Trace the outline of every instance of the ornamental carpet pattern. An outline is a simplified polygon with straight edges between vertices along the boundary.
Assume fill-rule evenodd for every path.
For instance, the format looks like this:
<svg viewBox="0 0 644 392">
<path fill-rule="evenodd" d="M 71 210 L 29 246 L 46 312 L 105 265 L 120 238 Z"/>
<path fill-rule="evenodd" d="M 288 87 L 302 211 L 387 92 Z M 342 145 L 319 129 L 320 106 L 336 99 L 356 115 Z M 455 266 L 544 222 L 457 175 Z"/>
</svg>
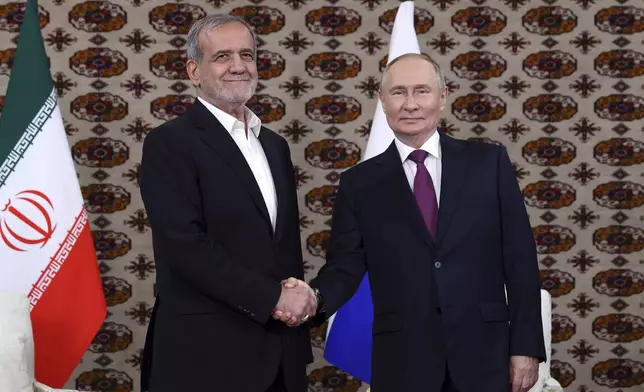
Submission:
<svg viewBox="0 0 644 392">
<path fill-rule="evenodd" d="M 543 285 L 553 296 L 553 376 L 570 392 L 644 391 L 644 164 L 644 96 L 644 4 L 638 1 L 558 0 L 418 0 L 415 23 L 421 50 L 435 57 L 445 70 L 451 95 L 441 129 L 456 137 L 506 145 L 510 153 L 529 211 L 537 245 Z M 208 13 L 229 12 L 246 18 L 257 30 L 259 37 L 259 91 L 249 104 L 267 126 L 283 135 L 290 143 L 297 170 L 303 246 L 309 280 L 323 263 L 334 194 L 340 173 L 361 160 L 376 105 L 378 81 L 386 59 L 389 40 L 398 2 L 393 0 L 191 0 L 122 0 L 100 1 L 40 0 L 41 24 L 73 156 L 88 209 L 110 315 L 67 385 L 71 388 L 101 391 L 139 391 L 140 356 L 153 303 L 155 271 L 149 224 L 139 193 L 138 180 L 142 141 L 152 128 L 184 111 L 194 98 L 184 67 L 186 35 L 192 22 Z M 364 392 L 367 386 L 328 365 L 322 358 L 325 329 L 311 332 L 317 360 L 310 368 L 310 391 Z M 5 0 L 0 3 L 0 96 L 5 92 L 24 4 Z"/>
</svg>

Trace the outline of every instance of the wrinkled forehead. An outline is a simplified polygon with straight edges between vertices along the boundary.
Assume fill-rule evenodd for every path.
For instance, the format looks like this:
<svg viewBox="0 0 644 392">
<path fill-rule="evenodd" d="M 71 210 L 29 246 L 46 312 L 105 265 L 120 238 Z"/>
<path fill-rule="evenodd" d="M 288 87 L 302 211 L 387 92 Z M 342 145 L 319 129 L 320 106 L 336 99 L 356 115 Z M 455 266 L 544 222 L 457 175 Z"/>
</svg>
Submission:
<svg viewBox="0 0 644 392">
<path fill-rule="evenodd" d="M 410 86 L 427 85 L 433 88 L 438 88 L 438 79 L 433 65 L 427 61 L 415 58 L 403 59 L 397 62 L 390 67 L 383 76 L 383 88 L 388 89 L 397 86 Z"/>
<path fill-rule="evenodd" d="M 240 23 L 232 22 L 213 28 L 205 29 L 200 33 L 198 38 L 203 53 L 213 53 L 221 51 L 226 52 L 240 52 L 250 50 L 252 51 L 254 46 L 252 35 L 245 26 Z"/>
</svg>

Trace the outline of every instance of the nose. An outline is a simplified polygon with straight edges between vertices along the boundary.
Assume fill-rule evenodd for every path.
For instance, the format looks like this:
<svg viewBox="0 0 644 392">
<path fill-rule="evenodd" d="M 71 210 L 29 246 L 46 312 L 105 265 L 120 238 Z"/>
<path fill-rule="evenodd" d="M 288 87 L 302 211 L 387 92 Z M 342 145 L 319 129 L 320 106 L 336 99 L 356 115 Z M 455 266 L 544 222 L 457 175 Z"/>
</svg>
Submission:
<svg viewBox="0 0 644 392">
<path fill-rule="evenodd" d="M 230 67 L 230 71 L 234 73 L 242 73 L 246 71 L 246 68 L 244 62 L 241 58 L 241 56 L 237 53 L 235 53 L 232 57 L 232 63 Z"/>
<path fill-rule="evenodd" d="M 415 102 L 414 94 L 408 94 L 404 102 L 403 110 L 404 109 L 410 111 L 416 110 L 418 107 L 416 100 Z"/>
</svg>

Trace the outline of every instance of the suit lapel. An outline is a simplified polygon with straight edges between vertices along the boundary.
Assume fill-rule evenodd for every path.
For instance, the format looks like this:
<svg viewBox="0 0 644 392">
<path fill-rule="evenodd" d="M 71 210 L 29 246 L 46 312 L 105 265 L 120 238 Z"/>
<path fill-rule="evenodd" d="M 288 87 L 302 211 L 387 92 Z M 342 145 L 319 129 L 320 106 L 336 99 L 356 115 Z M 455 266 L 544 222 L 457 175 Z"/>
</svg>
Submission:
<svg viewBox="0 0 644 392">
<path fill-rule="evenodd" d="M 462 198 L 462 190 L 466 180 L 468 164 L 468 156 L 463 151 L 465 143 L 456 139 L 452 138 L 441 132 L 440 137 L 442 160 L 442 165 L 441 184 L 439 213 L 437 243 L 441 243 L 450 227 L 454 213 L 458 206 Z"/>
<path fill-rule="evenodd" d="M 397 210 L 399 207 L 402 211 L 402 218 L 411 224 L 413 232 L 424 242 L 430 246 L 434 246 L 432 239 L 418 207 L 417 203 L 404 171 L 398 150 L 393 141 L 386 151 L 380 157 L 379 165 L 384 166 L 384 170 L 386 174 L 383 179 L 385 183 L 384 188 L 382 191 L 389 195 L 388 199 L 391 200 L 391 206 Z"/>
<path fill-rule="evenodd" d="M 202 130 L 202 138 L 206 144 L 212 148 L 228 165 L 233 170 L 244 187 L 250 195 L 260 213 L 270 226 L 270 218 L 262 194 L 251 170 L 245 158 L 228 132 L 207 108 L 196 99 L 189 111 L 195 125 Z"/>
<path fill-rule="evenodd" d="M 270 138 L 266 130 L 260 131 L 259 139 L 268 161 L 270 167 L 273 180 L 276 191 L 277 207 L 277 214 L 274 241 L 276 242 L 280 239 L 283 229 L 286 206 L 287 196 L 286 180 L 283 168 L 285 167 L 284 156 L 281 151 L 280 146 L 275 143 L 275 138 Z"/>
</svg>

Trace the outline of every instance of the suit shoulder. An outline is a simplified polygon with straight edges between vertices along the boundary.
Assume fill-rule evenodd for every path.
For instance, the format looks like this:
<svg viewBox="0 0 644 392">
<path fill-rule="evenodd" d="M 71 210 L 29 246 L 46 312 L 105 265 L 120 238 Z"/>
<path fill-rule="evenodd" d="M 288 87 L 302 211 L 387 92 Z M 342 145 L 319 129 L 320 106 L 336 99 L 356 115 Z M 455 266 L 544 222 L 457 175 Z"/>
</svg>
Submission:
<svg viewBox="0 0 644 392">
<path fill-rule="evenodd" d="M 190 122 L 185 114 L 184 114 L 162 124 L 156 127 L 149 132 L 144 140 L 144 144 L 165 143 L 178 143 L 180 144 L 193 139 L 197 134 L 197 130 Z"/>
<path fill-rule="evenodd" d="M 278 133 L 262 125 L 260 133 L 265 133 L 269 139 L 269 140 L 273 141 L 277 143 L 289 145 L 286 139 Z"/>
<path fill-rule="evenodd" d="M 481 140 L 470 140 L 454 139 L 459 141 L 457 143 L 462 143 L 463 147 L 467 149 L 470 153 L 474 153 L 479 155 L 496 157 L 506 149 L 503 145 L 492 142 Z"/>
<path fill-rule="evenodd" d="M 384 152 L 367 160 L 360 162 L 346 170 L 341 175 L 341 181 L 343 181 L 352 187 L 367 187 L 371 184 L 376 182 L 381 178 L 383 167 L 382 162 L 384 158 Z"/>
</svg>

